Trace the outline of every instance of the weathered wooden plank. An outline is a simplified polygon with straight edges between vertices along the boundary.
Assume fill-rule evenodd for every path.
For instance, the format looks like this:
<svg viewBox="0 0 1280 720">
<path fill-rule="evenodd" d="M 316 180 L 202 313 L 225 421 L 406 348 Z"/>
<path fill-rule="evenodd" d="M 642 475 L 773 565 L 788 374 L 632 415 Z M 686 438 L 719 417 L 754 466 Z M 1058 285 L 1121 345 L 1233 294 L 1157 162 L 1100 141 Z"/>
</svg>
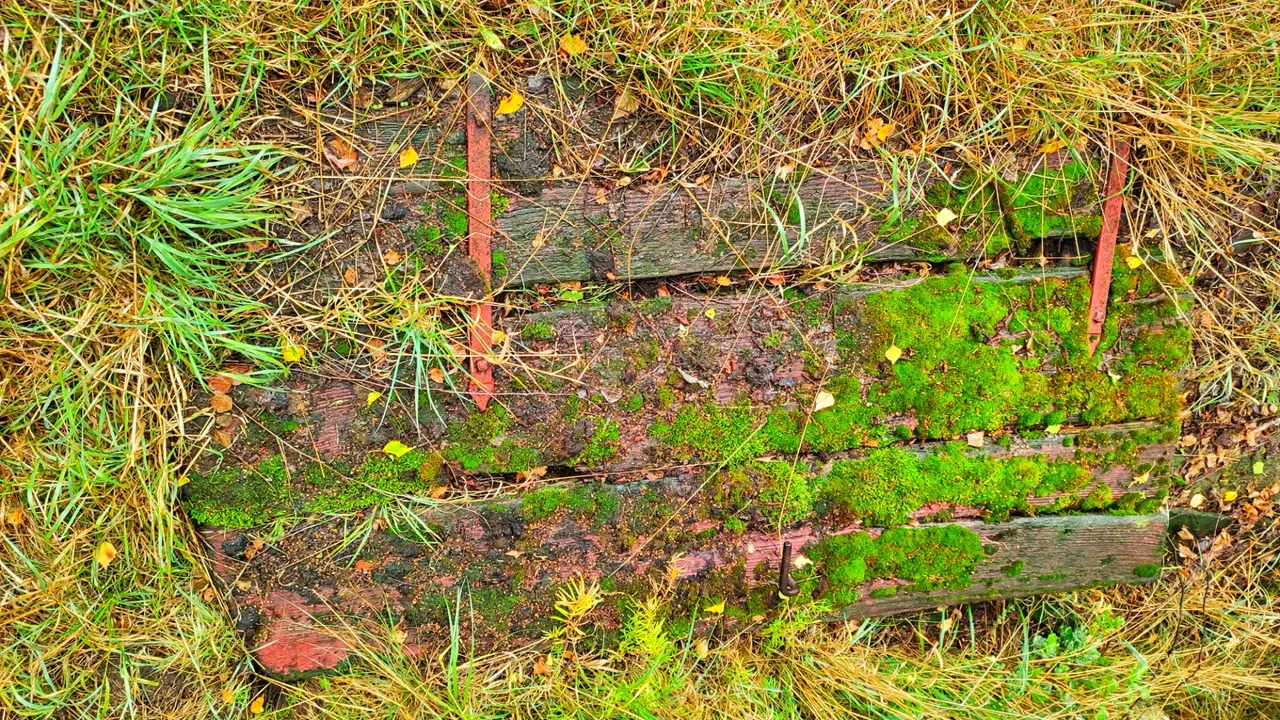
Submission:
<svg viewBox="0 0 1280 720">
<path fill-rule="evenodd" d="M 891 615 L 968 602 L 1056 593 L 1082 588 L 1119 584 L 1139 584 L 1154 581 L 1160 575 L 1167 519 L 1164 515 L 1131 516 L 1078 515 L 1046 518 L 1023 518 L 1000 524 L 966 524 L 993 553 L 976 565 L 969 586 L 921 593 L 876 594 L 876 590 L 896 586 L 879 583 L 840 611 L 843 618 Z"/>
<path fill-rule="evenodd" d="M 548 185 L 537 198 L 513 196 L 508 210 L 500 219 L 511 282 L 524 284 L 613 279 L 631 280 L 689 273 L 721 273 L 733 270 L 813 266 L 862 258 L 876 261 L 966 259 L 995 255 L 1011 248 L 1026 253 L 1035 239 L 1096 235 L 1098 218 L 1091 167 L 1074 163 L 1022 173 L 1010 183 L 997 176 L 983 180 L 958 169 L 948 176 L 922 168 L 904 176 L 885 162 L 870 162 L 817 169 L 792 178 L 726 178 L 697 185 L 633 184 L 612 191 L 583 184 Z M 961 216 L 943 229 L 932 216 L 945 206 Z M 904 218 L 889 210 L 897 202 L 911 208 Z"/>
<path fill-rule="evenodd" d="M 717 491 L 686 475 L 660 481 L 611 487 L 599 485 L 543 489 L 513 501 L 446 507 L 425 515 L 436 536 L 426 543 L 407 538 L 404 515 L 373 516 L 362 531 L 335 520 L 301 526 L 280 538 L 254 538 L 235 531 L 206 530 L 216 576 L 227 589 L 249 643 L 267 672 L 283 676 L 330 669 L 347 656 L 351 630 L 396 624 L 410 652 L 437 649 L 446 640 L 450 609 L 461 596 L 464 631 L 484 649 L 516 637 L 530 639 L 550 630 L 556 589 L 576 577 L 600 583 L 613 593 L 591 619 L 602 631 L 618 628 L 627 597 L 644 595 L 656 579 L 677 576 L 669 604 L 675 617 L 723 600 L 730 626 L 764 616 L 774 607 L 780 543 L 788 540 L 813 563 L 795 572 L 802 593 L 794 602 L 822 601 L 849 616 L 896 613 L 954 603 L 1149 579 L 1158 574 L 1165 517 L 1079 516 L 1019 519 L 999 524 L 966 522 L 884 530 L 822 518 L 784 532 L 736 529 L 716 514 L 725 506 Z"/>
<path fill-rule="evenodd" d="M 634 176 L 568 182 L 551 178 L 550 140 L 536 140 L 538 120 L 496 119 L 494 156 L 508 207 L 498 218 L 497 266 L 508 268 L 508 285 L 577 281 L 630 280 L 685 274 L 820 265 L 860 258 L 874 261 L 972 259 L 1012 250 L 1026 254 L 1037 240 L 1097 236 L 1100 224 L 1095 161 L 1080 162 L 1066 152 L 1011 160 L 998 171 L 980 171 L 940 157 L 892 164 L 879 159 L 851 160 L 795 171 L 785 176 L 704 178 L 697 182 L 650 181 Z M 408 143 L 429 149 L 444 160 L 401 171 L 391 188 L 394 194 L 459 193 L 455 183 L 441 181 L 441 174 L 453 174 L 461 152 L 456 131 L 392 116 L 356 128 L 387 153 Z M 947 227 L 939 227 L 933 217 L 944 207 L 958 215 Z"/>
<path fill-rule="evenodd" d="M 980 431 L 988 445 L 1030 452 L 1046 433 L 1058 459 L 1078 458 L 1091 474 L 1119 473 L 1116 484 L 1137 474 L 1155 480 L 1169 471 L 1168 462 L 1141 457 L 1145 446 L 1162 446 L 1175 436 L 1182 402 L 1176 374 L 1186 357 L 1190 334 L 1176 320 L 1177 305 L 1163 301 L 1139 302 L 1137 277 L 1117 275 L 1118 298 L 1101 355 L 1090 359 L 1085 349 L 1079 304 L 1087 295 L 1086 277 L 1040 279 L 953 276 L 788 300 L 781 297 L 688 297 L 584 307 L 505 319 L 506 351 L 497 359 L 498 405 L 478 414 L 434 382 L 429 387 L 443 421 L 427 406 L 414 407 L 411 375 L 394 388 L 385 380 L 338 380 L 329 373 L 297 376 L 282 394 L 244 387 L 233 390 L 236 410 L 218 420 L 234 439 L 220 463 L 207 458 L 192 476 L 188 505 L 202 523 L 244 525 L 294 513 L 360 507 L 327 499 L 339 478 L 397 493 L 434 485 L 465 486 L 470 475 L 511 474 L 549 465 L 619 475 L 672 466 L 735 467 L 761 457 L 803 457 L 805 463 L 925 441 L 950 441 Z M 1109 442 L 1081 442 L 1061 429 L 1153 420 L 1159 427 L 1130 431 L 1125 452 L 1107 459 Z M 420 477 L 412 483 L 370 461 L 391 438 L 415 446 Z M 345 362 L 385 373 L 395 367 L 394 347 L 380 360 L 364 352 Z M 811 413 L 818 392 L 831 392 L 834 406 Z M 895 342 L 904 352 L 896 364 L 884 360 L 885 349 Z M 255 511 L 227 518 L 220 510 L 239 503 Z M 228 497 L 228 489 L 259 488 L 240 502 Z M 385 496 L 371 490 L 356 496 L 369 503 Z M 385 394 L 373 404 L 365 402 L 371 390 Z"/>
</svg>

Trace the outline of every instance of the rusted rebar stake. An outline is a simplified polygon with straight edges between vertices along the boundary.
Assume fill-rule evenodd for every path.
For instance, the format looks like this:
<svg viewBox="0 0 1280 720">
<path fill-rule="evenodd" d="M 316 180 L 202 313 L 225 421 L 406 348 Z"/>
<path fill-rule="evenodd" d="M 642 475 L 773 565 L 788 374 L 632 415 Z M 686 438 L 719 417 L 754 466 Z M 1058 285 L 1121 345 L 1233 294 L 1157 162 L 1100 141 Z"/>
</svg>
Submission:
<svg viewBox="0 0 1280 720">
<path fill-rule="evenodd" d="M 490 188 L 491 171 L 490 112 L 490 93 L 487 80 L 480 72 L 473 72 L 468 79 L 466 95 L 466 131 L 468 180 L 466 186 L 468 221 L 468 252 L 485 281 L 486 288 L 491 288 L 491 247 L 493 228 Z M 492 369 L 489 361 L 492 335 L 492 307 L 487 290 L 485 298 L 471 308 L 471 324 L 469 338 L 471 380 L 468 390 L 480 411 L 484 411 L 495 391 Z"/>
<path fill-rule="evenodd" d="M 1090 355 L 1094 354 L 1101 339 L 1107 313 L 1108 299 L 1114 261 L 1115 247 L 1124 200 L 1124 191 L 1128 175 L 1130 148 L 1127 140 L 1113 138 L 1111 145 L 1111 161 L 1104 194 L 1102 227 L 1095 252 L 1089 308 L 1087 339 Z"/>
</svg>

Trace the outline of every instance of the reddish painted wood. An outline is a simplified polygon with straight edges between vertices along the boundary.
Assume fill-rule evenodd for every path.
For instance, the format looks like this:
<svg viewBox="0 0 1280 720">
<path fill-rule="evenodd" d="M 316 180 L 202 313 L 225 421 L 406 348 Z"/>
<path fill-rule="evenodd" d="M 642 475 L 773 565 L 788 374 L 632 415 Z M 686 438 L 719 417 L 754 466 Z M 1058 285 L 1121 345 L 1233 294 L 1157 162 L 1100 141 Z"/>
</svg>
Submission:
<svg viewBox="0 0 1280 720">
<path fill-rule="evenodd" d="M 1089 311 L 1088 342 L 1091 354 L 1095 351 L 1101 339 L 1107 310 L 1116 241 L 1124 198 L 1123 193 L 1128 173 L 1129 145 L 1127 140 L 1115 139 L 1112 144 L 1112 159 L 1106 184 L 1103 206 L 1103 223 L 1094 257 Z"/>
<path fill-rule="evenodd" d="M 490 95 L 486 79 L 478 71 L 470 76 L 467 88 L 467 162 L 468 182 L 466 188 L 468 218 L 468 252 L 485 279 L 491 278 L 491 250 L 493 231 L 490 182 L 491 172 L 491 147 L 489 131 L 490 113 Z M 488 359 L 491 352 L 492 322 L 492 304 L 486 298 L 471 308 L 470 348 L 471 354 L 470 394 L 480 410 L 484 412 L 495 391 L 492 367 Z"/>
</svg>

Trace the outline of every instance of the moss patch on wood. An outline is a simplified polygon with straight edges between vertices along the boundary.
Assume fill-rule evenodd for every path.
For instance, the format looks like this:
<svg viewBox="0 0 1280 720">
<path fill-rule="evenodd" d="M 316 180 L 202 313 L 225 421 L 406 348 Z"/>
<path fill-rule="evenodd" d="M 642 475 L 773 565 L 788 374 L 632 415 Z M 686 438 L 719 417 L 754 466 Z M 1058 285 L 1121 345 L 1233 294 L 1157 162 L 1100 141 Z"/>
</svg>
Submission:
<svg viewBox="0 0 1280 720">
<path fill-rule="evenodd" d="M 830 536 L 804 549 L 816 565 L 816 575 L 821 578 L 816 596 L 826 598 L 837 607 L 851 603 L 859 597 L 858 586 L 865 582 L 880 579 L 905 581 L 902 591 L 925 592 L 937 589 L 963 589 L 970 584 L 973 571 L 984 556 L 980 536 L 957 524 L 938 527 L 889 529 L 874 538 L 864 532 Z"/>
</svg>

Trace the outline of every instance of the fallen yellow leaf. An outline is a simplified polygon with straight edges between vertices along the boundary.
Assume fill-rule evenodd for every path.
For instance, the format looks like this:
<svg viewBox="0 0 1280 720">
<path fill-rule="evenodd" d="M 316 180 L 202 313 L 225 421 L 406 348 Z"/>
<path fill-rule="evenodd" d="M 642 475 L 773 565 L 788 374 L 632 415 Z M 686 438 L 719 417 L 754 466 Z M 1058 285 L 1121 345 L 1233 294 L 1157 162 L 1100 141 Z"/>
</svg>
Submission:
<svg viewBox="0 0 1280 720">
<path fill-rule="evenodd" d="M 704 637 L 698 639 L 695 644 L 695 653 L 699 660 L 703 660 L 707 658 L 709 654 L 709 641 Z"/>
<path fill-rule="evenodd" d="M 725 601 L 721 600 L 720 602 L 707 606 L 703 611 L 709 614 L 722 614 L 725 609 Z"/>
<path fill-rule="evenodd" d="M 234 704 L 236 698 L 236 694 L 234 689 L 230 687 L 227 687 L 222 690 L 221 697 L 224 704 Z"/>
<path fill-rule="evenodd" d="M 1126 265 L 1129 269 L 1135 269 L 1143 265 L 1143 260 L 1139 257 L 1135 255 L 1127 256 L 1124 261 Z"/>
<path fill-rule="evenodd" d="M 501 100 L 494 115 L 505 115 L 512 114 L 521 109 L 524 103 L 524 98 L 520 92 L 516 90 Z"/>
<path fill-rule="evenodd" d="M 935 221 L 939 227 L 944 227 L 944 228 L 958 217 L 956 213 L 949 209 L 944 207 L 935 215 Z"/>
<path fill-rule="evenodd" d="M 251 703 L 249 709 L 252 714 L 260 714 L 264 711 L 265 703 L 265 695 L 258 695 Z"/>
<path fill-rule="evenodd" d="M 1203 494 L 1197 493 L 1190 498 L 1188 505 L 1192 508 L 1195 509 L 1200 507 L 1204 505 L 1205 498 L 1204 498 Z"/>
<path fill-rule="evenodd" d="M 1255 475 L 1262 475 L 1264 472 L 1264 462 L 1261 460 L 1256 460 L 1252 465 L 1252 473 Z"/>
<path fill-rule="evenodd" d="M 491 332 L 490 339 L 492 343 L 501 343 L 505 341 L 508 335 L 503 331 L 499 329 L 495 329 Z"/>
<path fill-rule="evenodd" d="M 715 281 L 718 286 L 726 287 L 731 285 L 731 280 L 728 276 L 720 275 L 722 276 L 717 276 Z"/>
<path fill-rule="evenodd" d="M 704 311 L 704 315 L 709 319 L 714 319 L 716 315 L 716 311 L 715 308 L 709 308 Z"/>
<path fill-rule="evenodd" d="M 815 413 L 827 408 L 832 407 L 835 403 L 835 399 L 832 393 L 825 391 L 819 391 L 815 397 L 814 410 Z"/>
<path fill-rule="evenodd" d="M 366 402 L 367 406 L 371 406 L 379 399 L 383 396 L 383 393 L 376 391 L 370 391 L 367 396 Z"/>
<path fill-rule="evenodd" d="M 1045 427 L 1045 432 L 1048 434 L 1054 434 L 1058 433 L 1061 429 L 1061 424 L 1053 424 Z"/>
<path fill-rule="evenodd" d="M 1064 140 L 1056 139 L 1045 143 L 1038 149 L 1041 154 L 1050 154 L 1055 153 L 1067 146 Z"/>
<path fill-rule="evenodd" d="M 182 487 L 190 483 L 190 478 L 185 474 L 181 474 L 177 479 L 176 483 L 178 487 Z"/>
<path fill-rule="evenodd" d="M 399 163 L 401 168 L 409 167 L 416 164 L 419 159 L 419 154 L 411 144 L 399 153 Z"/>
<path fill-rule="evenodd" d="M 95 554 L 95 561 L 103 568 L 107 567 L 117 556 L 117 551 L 113 544 L 109 541 L 103 541 L 99 546 Z"/>
<path fill-rule="evenodd" d="M 398 440 L 390 440 L 383 448 L 383 452 L 384 452 L 397 458 L 401 457 L 410 451 L 410 448 Z"/>
<path fill-rule="evenodd" d="M 966 441 L 969 446 L 977 448 L 980 448 L 984 446 L 985 438 L 985 431 L 977 431 L 966 434 Z"/>
<path fill-rule="evenodd" d="M 587 48 L 587 43 L 581 36 L 571 33 L 567 33 L 559 39 L 559 49 L 566 54 L 570 56 L 576 56 L 584 52 Z"/>
<path fill-rule="evenodd" d="M 877 138 L 882 142 L 888 139 L 893 133 L 895 129 L 895 124 L 891 122 L 881 124 L 877 129 L 876 134 Z"/>
<path fill-rule="evenodd" d="M 1226 490 L 1223 494 L 1222 501 L 1228 503 L 1232 502 L 1238 498 L 1238 493 L 1233 490 Z"/>
<path fill-rule="evenodd" d="M 891 344 L 891 346 L 885 351 L 884 356 L 891 364 L 895 364 L 902 357 L 902 350 L 895 344 Z"/>
<path fill-rule="evenodd" d="M 4 519 L 7 524 L 16 526 L 24 523 L 26 518 L 26 513 L 21 507 L 8 513 Z"/>
<path fill-rule="evenodd" d="M 305 356 L 305 348 L 290 341 L 285 341 L 281 348 L 283 359 L 287 362 L 298 362 Z"/>
<path fill-rule="evenodd" d="M 445 375 L 442 369 L 438 367 L 431 367 L 428 372 L 429 379 L 433 382 L 440 384 L 443 384 L 445 379 Z"/>
</svg>

